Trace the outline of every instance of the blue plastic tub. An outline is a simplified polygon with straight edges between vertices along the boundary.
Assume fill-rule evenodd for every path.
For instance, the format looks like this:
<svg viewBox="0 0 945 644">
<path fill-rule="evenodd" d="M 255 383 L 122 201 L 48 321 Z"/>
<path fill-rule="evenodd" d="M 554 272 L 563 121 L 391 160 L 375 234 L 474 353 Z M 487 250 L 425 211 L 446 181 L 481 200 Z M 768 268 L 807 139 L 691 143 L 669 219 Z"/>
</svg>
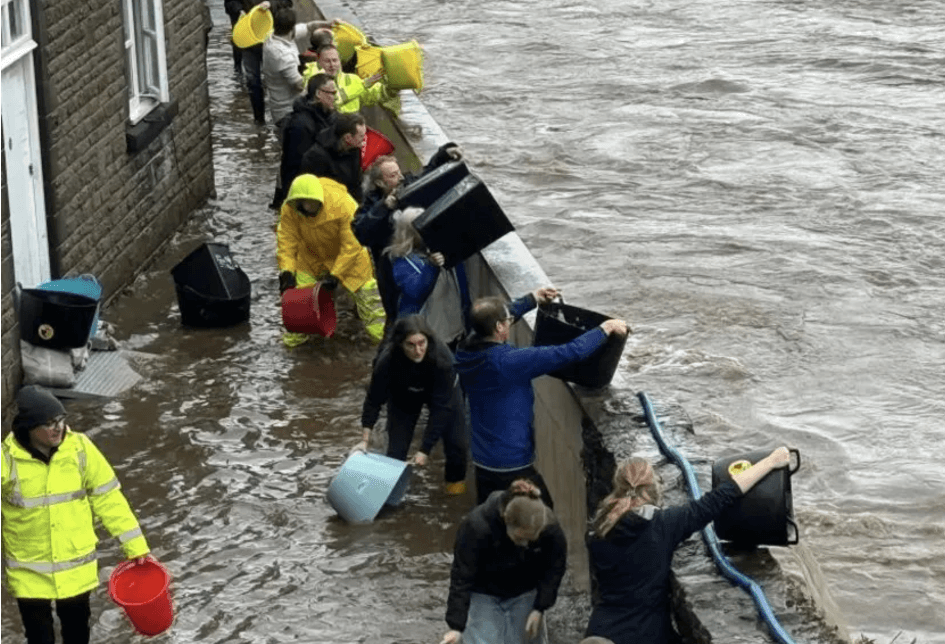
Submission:
<svg viewBox="0 0 945 644">
<path fill-rule="evenodd" d="M 401 502 L 408 487 L 410 475 L 410 469 L 406 462 L 391 458 L 380 454 L 356 452 L 349 456 L 330 484 L 327 495 L 329 503 L 344 520 L 353 523 L 371 522 L 385 504 L 395 506 Z"/>
</svg>

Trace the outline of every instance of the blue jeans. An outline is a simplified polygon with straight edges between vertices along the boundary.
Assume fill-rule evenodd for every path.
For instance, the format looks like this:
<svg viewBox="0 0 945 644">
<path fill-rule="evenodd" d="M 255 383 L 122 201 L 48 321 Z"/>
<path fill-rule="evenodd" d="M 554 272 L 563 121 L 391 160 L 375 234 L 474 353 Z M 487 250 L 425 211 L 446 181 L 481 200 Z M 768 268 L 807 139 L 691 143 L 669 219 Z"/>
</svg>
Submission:
<svg viewBox="0 0 945 644">
<path fill-rule="evenodd" d="M 516 597 L 503 599 L 490 595 L 472 592 L 470 598 L 470 603 L 466 626 L 462 634 L 462 644 L 540 644 L 546 641 L 543 624 L 537 637 L 533 639 L 526 639 L 525 628 L 528 616 L 533 609 L 538 590 L 532 590 Z"/>
</svg>

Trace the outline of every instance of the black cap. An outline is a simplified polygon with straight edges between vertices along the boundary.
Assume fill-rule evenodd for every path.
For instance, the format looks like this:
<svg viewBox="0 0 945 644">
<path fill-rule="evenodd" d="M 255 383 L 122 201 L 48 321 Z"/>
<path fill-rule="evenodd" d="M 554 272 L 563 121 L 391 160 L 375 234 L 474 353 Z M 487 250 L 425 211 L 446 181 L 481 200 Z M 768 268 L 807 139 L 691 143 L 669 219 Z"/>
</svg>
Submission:
<svg viewBox="0 0 945 644">
<path fill-rule="evenodd" d="M 28 435 L 29 431 L 39 426 L 47 424 L 58 417 L 65 415 L 65 409 L 59 400 L 47 390 L 37 385 L 30 385 L 21 388 L 17 394 L 16 399 L 18 410 L 13 422 L 13 430 L 16 437 L 24 445 L 28 444 Z"/>
</svg>

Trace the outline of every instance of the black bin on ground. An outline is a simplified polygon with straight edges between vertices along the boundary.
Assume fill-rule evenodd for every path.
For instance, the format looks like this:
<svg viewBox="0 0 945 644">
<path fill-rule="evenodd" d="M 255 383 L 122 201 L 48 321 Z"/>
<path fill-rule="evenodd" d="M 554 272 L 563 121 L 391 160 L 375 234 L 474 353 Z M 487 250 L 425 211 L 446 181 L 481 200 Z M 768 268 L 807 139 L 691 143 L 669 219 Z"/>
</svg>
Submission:
<svg viewBox="0 0 945 644">
<path fill-rule="evenodd" d="M 397 195 L 399 207 L 416 207 L 427 208 L 465 177 L 469 175 L 469 169 L 463 161 L 452 161 L 443 164 L 424 174 L 416 180 L 400 189 Z"/>
<path fill-rule="evenodd" d="M 784 546 L 798 544 L 799 532 L 793 516 L 793 505 L 791 477 L 800 468 L 800 456 L 797 450 L 791 449 L 790 453 L 796 457 L 796 465 L 774 470 L 758 483 L 733 506 L 729 508 L 715 520 L 714 525 L 717 537 L 744 546 L 767 545 Z M 730 467 L 736 472 L 747 463 L 754 464 L 771 454 L 769 449 L 725 457 L 714 461 L 712 469 L 712 488 L 717 488 L 732 478 Z"/>
<path fill-rule="evenodd" d="M 24 289 L 20 292 L 19 303 L 19 318 L 21 338 L 33 345 L 53 349 L 67 349 L 84 347 L 88 343 L 99 306 L 98 299 L 75 293 L 38 289 Z"/>
<path fill-rule="evenodd" d="M 610 318 L 600 313 L 555 301 L 538 307 L 533 346 L 560 345 L 571 341 Z M 616 370 L 628 336 L 611 332 L 604 345 L 588 358 L 583 361 L 570 365 L 549 375 L 589 388 L 600 388 L 609 384 Z"/>
<path fill-rule="evenodd" d="M 251 286 L 249 278 L 232 256 L 226 244 L 210 242 L 200 245 L 171 270 L 175 286 L 183 325 L 197 327 L 226 327 L 248 321 L 250 312 Z"/>
<path fill-rule="evenodd" d="M 444 254 L 446 268 L 451 268 L 515 229 L 483 182 L 471 173 L 457 183 L 425 210 L 413 223 L 429 250 Z"/>
</svg>

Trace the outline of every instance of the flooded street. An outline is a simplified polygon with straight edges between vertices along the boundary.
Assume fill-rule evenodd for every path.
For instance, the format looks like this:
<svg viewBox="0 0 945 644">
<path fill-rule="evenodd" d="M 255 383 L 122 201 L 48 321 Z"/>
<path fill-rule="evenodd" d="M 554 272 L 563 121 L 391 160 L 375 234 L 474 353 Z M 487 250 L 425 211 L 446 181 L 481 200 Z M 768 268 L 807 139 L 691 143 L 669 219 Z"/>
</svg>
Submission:
<svg viewBox="0 0 945 644">
<path fill-rule="evenodd" d="M 794 503 L 803 542 L 815 556 L 852 631 L 886 644 L 945 643 L 945 474 L 938 451 L 945 441 L 945 70 L 945 6 L 937 0 L 792 2 L 461 2 L 360 0 L 348 4 L 385 45 L 416 37 L 427 50 L 425 104 L 486 182 L 567 302 L 626 318 L 633 327 L 622 375 L 635 389 L 686 408 L 703 449 L 749 451 L 783 442 L 801 450 L 805 466 L 794 478 Z M 288 350 L 282 346 L 275 249 L 276 214 L 267 209 L 278 164 L 273 133 L 253 124 L 248 99 L 233 71 L 227 17 L 214 2 L 209 59 L 217 198 L 196 214 L 137 280 L 103 312 L 145 379 L 129 393 L 106 403 L 70 402 L 70 423 L 104 448 L 157 558 L 172 571 L 178 614 L 174 628 L 153 642 L 266 644 L 435 643 L 442 637 L 453 535 L 474 497 L 447 498 L 442 491 L 442 450 L 413 479 L 404 507 L 363 526 L 345 525 L 324 500 L 328 483 L 359 436 L 361 405 L 374 352 L 347 302 L 335 337 Z M 253 283 L 251 323 L 230 329 L 192 330 L 181 327 L 170 269 L 201 242 L 225 242 Z M 100 588 L 93 596 L 93 641 L 104 644 L 136 642 L 122 613 Z M 14 601 L 3 592 L 3 641 L 19 641 L 23 634 Z M 107 565 L 119 561 L 119 547 L 108 539 L 99 552 Z M 561 644 L 584 627 L 554 637 Z"/>
<path fill-rule="evenodd" d="M 275 213 L 267 209 L 278 163 L 272 131 L 253 125 L 248 98 L 233 73 L 228 22 L 221 5 L 215 8 L 209 55 L 217 199 L 198 212 L 138 280 L 103 312 L 102 318 L 115 325 L 122 348 L 136 351 L 135 366 L 146 378 L 132 390 L 108 403 L 69 402 L 70 423 L 101 446 L 116 470 L 156 557 L 171 570 L 178 615 L 172 631 L 151 641 L 262 644 L 438 641 L 446 629 L 444 618 L 453 537 L 458 520 L 474 504 L 474 496 L 448 497 L 442 491 L 443 457 L 438 447 L 427 470 L 415 473 L 402 511 L 384 511 L 372 525 L 350 526 L 341 521 L 325 500 L 328 483 L 360 436 L 360 412 L 374 350 L 363 334 L 350 302 L 340 304 L 338 333 L 331 339 L 288 350 L 283 347 L 275 255 Z M 182 328 L 170 269 L 200 243 L 211 240 L 225 243 L 252 280 L 253 294 L 250 323 L 230 329 L 196 330 Z M 93 596 L 93 641 L 102 644 L 138 642 L 120 609 L 109 600 L 104 585 Z M 22 629 L 15 603 L 4 591 L 2 626 L 3 642 L 21 641 Z M 105 539 L 99 552 L 108 567 L 121 559 L 115 540 Z"/>
</svg>

